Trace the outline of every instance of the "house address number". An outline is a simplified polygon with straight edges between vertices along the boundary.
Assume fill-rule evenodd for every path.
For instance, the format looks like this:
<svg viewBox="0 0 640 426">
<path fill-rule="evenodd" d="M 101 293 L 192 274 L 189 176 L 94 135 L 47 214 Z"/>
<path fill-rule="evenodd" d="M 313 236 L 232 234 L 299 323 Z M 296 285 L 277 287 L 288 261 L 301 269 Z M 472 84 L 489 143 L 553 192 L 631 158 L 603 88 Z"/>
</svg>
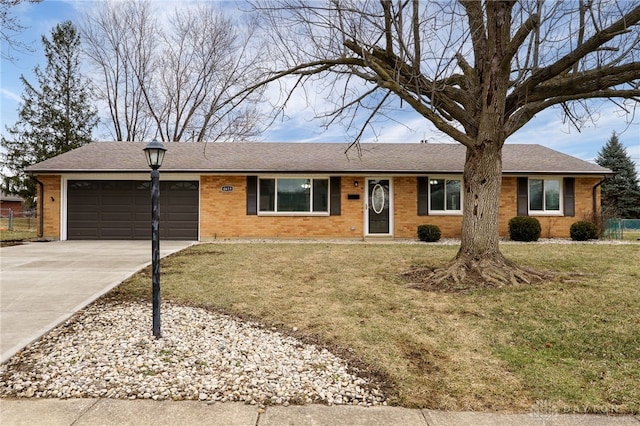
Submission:
<svg viewBox="0 0 640 426">
<path fill-rule="evenodd" d="M 234 188 L 233 186 L 229 185 L 224 185 L 226 186 L 221 186 L 221 192 L 233 192 Z"/>
</svg>

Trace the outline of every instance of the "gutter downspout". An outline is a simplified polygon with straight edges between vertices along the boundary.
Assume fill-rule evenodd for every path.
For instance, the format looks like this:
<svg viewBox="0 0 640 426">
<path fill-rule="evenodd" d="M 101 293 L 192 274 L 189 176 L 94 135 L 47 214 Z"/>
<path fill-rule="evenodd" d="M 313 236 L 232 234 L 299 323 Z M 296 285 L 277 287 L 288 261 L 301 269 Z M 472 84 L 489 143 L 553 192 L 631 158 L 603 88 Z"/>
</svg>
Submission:
<svg viewBox="0 0 640 426">
<path fill-rule="evenodd" d="M 38 238 L 43 238 L 44 228 L 44 201 L 43 203 L 44 197 L 44 185 L 36 176 L 32 176 L 37 183 L 40 188 L 40 196 L 38 200 L 38 209 L 39 223 Z"/>
<path fill-rule="evenodd" d="M 598 183 L 593 186 L 592 191 L 592 215 L 593 223 L 599 223 L 597 215 L 597 202 L 596 191 L 598 187 L 604 183 L 607 179 L 606 177 L 602 179 Z"/>
</svg>

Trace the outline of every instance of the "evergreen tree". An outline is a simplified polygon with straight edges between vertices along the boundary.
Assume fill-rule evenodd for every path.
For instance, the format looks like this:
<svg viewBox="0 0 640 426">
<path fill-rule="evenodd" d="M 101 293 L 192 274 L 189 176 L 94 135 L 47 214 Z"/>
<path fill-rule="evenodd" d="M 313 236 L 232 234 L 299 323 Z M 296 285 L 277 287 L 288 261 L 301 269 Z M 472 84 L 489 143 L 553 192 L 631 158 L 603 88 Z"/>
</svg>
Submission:
<svg viewBox="0 0 640 426">
<path fill-rule="evenodd" d="M 35 182 L 23 171 L 26 167 L 81 146 L 91 141 L 92 131 L 98 122 L 96 107 L 91 104 L 89 86 L 80 73 L 80 35 L 70 20 L 57 25 L 52 31 L 50 39 L 42 38 L 47 63 L 44 73 L 38 65 L 34 70 L 38 85 L 31 84 L 21 75 L 21 80 L 24 86 L 18 121 L 11 128 L 6 127 L 9 137 L 2 137 L 1 144 L 5 151 L 2 155 L 3 168 L 1 172 L 3 180 L 2 190 L 7 193 L 19 195 L 30 201 L 34 199 L 36 192 Z"/>
<path fill-rule="evenodd" d="M 618 136 L 614 132 L 609 140 L 599 153 L 595 161 L 599 165 L 610 169 L 616 174 L 606 179 L 601 188 L 602 200 L 602 208 L 609 216 L 613 216 L 621 218 L 634 219 L 640 218 L 640 187 L 637 174 L 634 163 L 626 152 L 626 148 L 619 142 Z"/>
</svg>

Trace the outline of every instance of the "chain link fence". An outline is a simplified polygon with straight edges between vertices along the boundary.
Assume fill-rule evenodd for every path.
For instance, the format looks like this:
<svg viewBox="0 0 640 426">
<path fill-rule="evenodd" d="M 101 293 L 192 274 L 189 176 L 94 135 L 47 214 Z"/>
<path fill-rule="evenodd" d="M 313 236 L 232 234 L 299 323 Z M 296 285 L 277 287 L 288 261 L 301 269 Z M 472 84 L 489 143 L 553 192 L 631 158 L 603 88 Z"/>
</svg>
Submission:
<svg viewBox="0 0 640 426">
<path fill-rule="evenodd" d="M 606 220 L 602 235 L 602 239 L 629 240 L 634 240 L 632 241 L 640 240 L 640 219 L 622 219 L 614 218 Z"/>
<path fill-rule="evenodd" d="M 14 212 L 12 209 L 2 208 L 0 211 L 0 230 L 5 231 L 35 231 L 37 227 L 37 219 L 35 210 L 30 210 L 18 212 Z"/>
</svg>

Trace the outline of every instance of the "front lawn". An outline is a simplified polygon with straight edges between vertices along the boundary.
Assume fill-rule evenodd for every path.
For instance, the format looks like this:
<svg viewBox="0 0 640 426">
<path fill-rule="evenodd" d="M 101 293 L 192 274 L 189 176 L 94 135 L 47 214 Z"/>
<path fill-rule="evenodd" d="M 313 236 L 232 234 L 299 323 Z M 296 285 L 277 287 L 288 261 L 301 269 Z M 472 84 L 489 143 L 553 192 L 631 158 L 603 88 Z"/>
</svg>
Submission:
<svg viewBox="0 0 640 426">
<path fill-rule="evenodd" d="M 340 354 L 362 364 L 389 383 L 390 402 L 405 406 L 447 410 L 526 411 L 541 404 L 557 412 L 640 413 L 640 245 L 590 244 L 506 244 L 501 247 L 508 258 L 524 265 L 561 272 L 559 279 L 538 285 L 485 290 L 468 293 L 438 293 L 409 289 L 399 274 L 414 266 L 441 266 L 455 255 L 457 247 L 444 245 L 288 243 L 222 243 L 197 245 L 162 261 L 162 299 L 184 304 L 193 304 L 250 318 L 334 348 Z M 114 290 L 108 297 L 116 300 L 138 298 L 150 300 L 151 286 L 148 268 Z"/>
</svg>

